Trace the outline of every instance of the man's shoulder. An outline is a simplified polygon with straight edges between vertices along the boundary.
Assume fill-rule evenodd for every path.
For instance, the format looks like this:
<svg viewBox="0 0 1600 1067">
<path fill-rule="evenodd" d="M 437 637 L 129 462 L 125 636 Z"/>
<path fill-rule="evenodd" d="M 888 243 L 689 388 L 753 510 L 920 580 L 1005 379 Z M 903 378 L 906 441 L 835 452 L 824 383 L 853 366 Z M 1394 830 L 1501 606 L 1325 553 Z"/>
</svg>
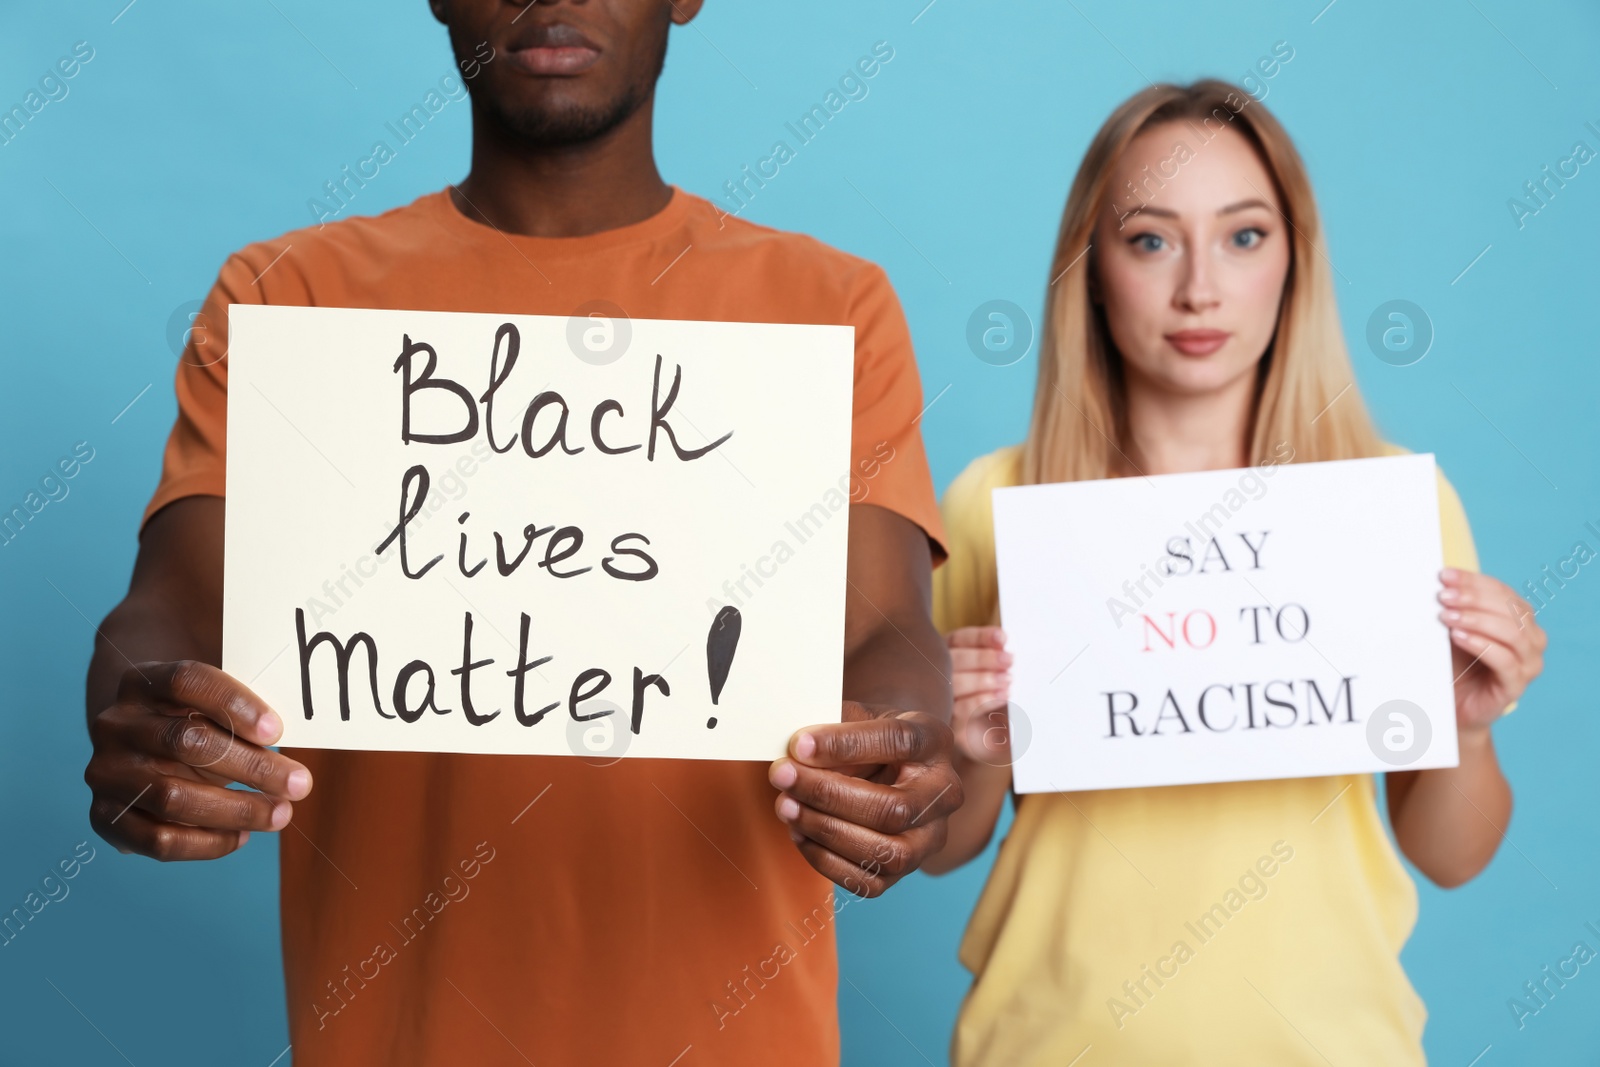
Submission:
<svg viewBox="0 0 1600 1067">
<path fill-rule="evenodd" d="M 391 250 L 415 244 L 411 236 L 423 223 L 433 200 L 442 194 L 435 191 L 376 215 L 356 216 L 318 223 L 245 245 L 229 255 L 222 272 L 225 279 L 231 274 L 255 287 L 265 285 L 264 279 L 316 273 L 320 268 L 336 268 L 353 257 L 369 262 Z"/>
<path fill-rule="evenodd" d="M 827 277 L 851 287 L 887 283 L 887 275 L 876 263 L 831 245 L 811 235 L 757 223 L 725 210 L 705 198 L 685 192 L 690 201 L 689 217 L 697 237 L 711 247 L 733 254 L 781 263 L 787 270 Z"/>
</svg>

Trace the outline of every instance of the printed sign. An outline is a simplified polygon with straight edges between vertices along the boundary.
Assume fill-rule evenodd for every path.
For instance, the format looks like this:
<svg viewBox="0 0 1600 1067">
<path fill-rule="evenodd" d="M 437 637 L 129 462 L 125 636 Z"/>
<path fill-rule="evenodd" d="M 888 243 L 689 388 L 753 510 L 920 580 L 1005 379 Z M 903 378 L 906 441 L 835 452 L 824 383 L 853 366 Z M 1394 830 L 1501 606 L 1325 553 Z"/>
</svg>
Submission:
<svg viewBox="0 0 1600 1067">
<path fill-rule="evenodd" d="M 1012 696 L 1013 737 L 1029 733 L 1013 767 L 1018 792 L 1045 792 L 1330 775 L 1457 765 L 1451 649 L 1437 599 L 1442 556 L 1435 463 L 1431 454 L 997 489 L 993 498 L 1003 624 L 1014 656 Z"/>
<path fill-rule="evenodd" d="M 768 760 L 781 754 L 794 729 L 840 718 L 854 343 L 851 327 L 625 319 L 614 309 L 567 317 L 235 305 L 231 307 L 223 666 L 283 715 L 285 747 Z"/>
</svg>

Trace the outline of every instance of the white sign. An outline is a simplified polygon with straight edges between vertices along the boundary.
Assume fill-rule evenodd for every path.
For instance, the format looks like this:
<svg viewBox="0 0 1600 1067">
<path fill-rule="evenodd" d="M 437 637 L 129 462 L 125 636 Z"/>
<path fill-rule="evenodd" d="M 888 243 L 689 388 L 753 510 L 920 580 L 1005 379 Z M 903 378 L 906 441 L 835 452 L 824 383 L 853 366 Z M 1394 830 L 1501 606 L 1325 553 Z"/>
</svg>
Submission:
<svg viewBox="0 0 1600 1067">
<path fill-rule="evenodd" d="M 1437 599 L 1442 553 L 1434 456 L 1405 456 L 997 489 L 993 496 L 1002 616 L 1015 660 L 1011 685 L 1015 787 L 1021 793 L 1334 775 L 1457 765 L 1451 650 Z"/>
<path fill-rule="evenodd" d="M 840 719 L 854 347 L 852 327 L 626 319 L 619 310 L 567 317 L 231 305 L 223 667 L 273 705 L 285 720 L 285 747 L 762 760 L 779 757 L 795 728 Z"/>
</svg>

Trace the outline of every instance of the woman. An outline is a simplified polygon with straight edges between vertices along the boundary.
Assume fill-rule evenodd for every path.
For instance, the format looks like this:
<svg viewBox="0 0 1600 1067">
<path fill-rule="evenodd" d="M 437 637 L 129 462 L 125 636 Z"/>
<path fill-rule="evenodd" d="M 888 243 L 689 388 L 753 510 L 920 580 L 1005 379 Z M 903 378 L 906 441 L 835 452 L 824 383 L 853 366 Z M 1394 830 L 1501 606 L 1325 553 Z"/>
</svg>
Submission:
<svg viewBox="0 0 1600 1067">
<path fill-rule="evenodd" d="M 1055 249 L 1033 419 L 1025 444 L 978 459 L 955 481 L 944 500 L 951 559 L 937 575 L 937 615 L 953 651 L 958 759 L 967 801 L 951 822 L 948 845 L 927 867 L 936 873 L 969 862 L 988 842 L 1011 783 L 1005 721 L 1010 661 L 999 622 L 989 491 L 1000 486 L 1363 457 L 1400 452 L 1377 437 L 1351 378 L 1309 177 L 1287 134 L 1264 107 L 1235 86 L 1208 80 L 1186 87 L 1152 86 L 1121 105 L 1096 135 L 1072 185 Z M 1397 958 L 1416 918 L 1416 892 L 1386 834 L 1371 775 L 1016 796 L 1016 818 L 962 942 L 960 959 L 976 975 L 952 1039 L 956 1065 L 1087 1064 L 1421 1064 L 1425 1012 Z M 1511 809 L 1510 789 L 1498 766 L 1489 728 L 1540 671 L 1545 636 L 1510 588 L 1476 572 L 1476 554 L 1459 500 L 1443 478 L 1438 482 L 1446 565 L 1438 598 L 1455 657 L 1460 766 L 1386 775 L 1387 809 L 1399 849 L 1436 884 L 1455 887 L 1476 875 L 1494 854 Z M 1227 925 L 1192 926 L 1222 901 Z"/>
</svg>

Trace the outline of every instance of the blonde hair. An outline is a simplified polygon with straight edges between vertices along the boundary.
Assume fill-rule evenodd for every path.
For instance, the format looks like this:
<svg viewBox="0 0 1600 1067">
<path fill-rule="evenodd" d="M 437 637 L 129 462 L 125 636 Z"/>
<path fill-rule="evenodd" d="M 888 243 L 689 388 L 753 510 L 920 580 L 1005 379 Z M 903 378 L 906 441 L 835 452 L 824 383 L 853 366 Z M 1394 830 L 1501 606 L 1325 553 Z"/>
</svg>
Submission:
<svg viewBox="0 0 1600 1067">
<path fill-rule="evenodd" d="M 1357 390 L 1339 323 L 1331 274 L 1322 246 L 1320 222 L 1306 169 L 1288 134 L 1268 110 L 1235 85 L 1208 78 L 1186 86 L 1158 84 L 1133 95 L 1112 113 L 1093 139 L 1073 181 L 1060 226 L 1046 298 L 1037 387 L 1030 430 L 1023 451 L 1022 481 L 1027 484 L 1105 478 L 1117 473 L 1116 462 L 1129 447 L 1121 358 L 1111 341 L 1103 311 L 1091 298 L 1090 279 L 1094 270 L 1092 234 L 1108 197 L 1111 175 L 1130 142 L 1143 131 L 1165 122 L 1184 121 L 1208 142 L 1216 129 L 1232 127 L 1249 139 L 1272 178 L 1290 229 L 1291 257 L 1274 337 L 1258 368 L 1257 393 L 1247 450 L 1250 464 L 1282 461 L 1284 444 L 1297 462 L 1380 455 L 1381 444 Z"/>
</svg>

